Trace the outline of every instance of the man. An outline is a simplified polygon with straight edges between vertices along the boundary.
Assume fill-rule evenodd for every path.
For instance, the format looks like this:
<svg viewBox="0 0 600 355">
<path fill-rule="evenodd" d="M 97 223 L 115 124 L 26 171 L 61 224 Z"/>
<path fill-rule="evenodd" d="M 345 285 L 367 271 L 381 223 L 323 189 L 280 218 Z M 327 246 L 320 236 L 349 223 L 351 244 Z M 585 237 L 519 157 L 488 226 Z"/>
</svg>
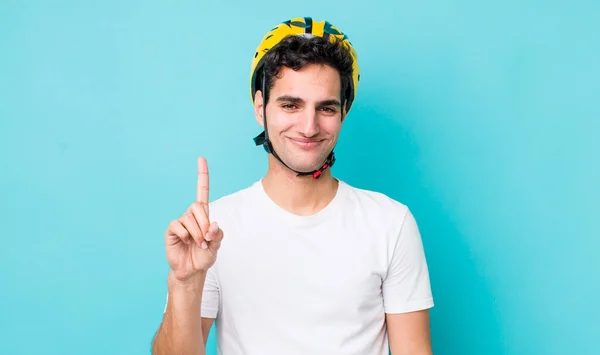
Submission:
<svg viewBox="0 0 600 355">
<path fill-rule="evenodd" d="M 265 130 L 254 141 L 267 149 L 269 166 L 265 176 L 247 188 L 209 203 L 209 183 L 207 162 L 199 158 L 197 200 L 181 217 L 170 224 L 165 235 L 167 258 L 171 268 L 168 280 L 168 295 L 164 318 L 153 342 L 153 354 L 205 354 L 205 342 L 215 319 L 218 352 L 224 355 L 326 355 L 345 354 L 368 355 L 431 354 L 428 309 L 433 306 L 427 265 L 417 224 L 406 206 L 380 193 L 355 188 L 332 176 L 330 167 L 336 162 L 333 153 L 344 120 L 354 100 L 359 77 L 355 51 L 346 36 L 328 22 L 316 22 L 309 18 L 297 18 L 281 24 L 266 34 L 255 55 L 252 68 L 251 90 L 256 120 Z"/>
</svg>

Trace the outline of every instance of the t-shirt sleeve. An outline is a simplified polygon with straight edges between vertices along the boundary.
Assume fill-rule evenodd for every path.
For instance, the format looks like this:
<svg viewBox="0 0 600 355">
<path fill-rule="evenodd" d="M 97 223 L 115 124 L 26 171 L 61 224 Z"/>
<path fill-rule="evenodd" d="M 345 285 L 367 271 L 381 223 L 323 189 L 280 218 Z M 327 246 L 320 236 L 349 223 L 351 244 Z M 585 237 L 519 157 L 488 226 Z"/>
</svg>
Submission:
<svg viewBox="0 0 600 355">
<path fill-rule="evenodd" d="M 216 263 L 208 270 L 203 291 L 201 310 L 201 317 L 206 318 L 211 318 L 215 319 L 217 316 L 219 308 L 220 296 L 220 289 L 217 274 L 216 267 Z"/>
<path fill-rule="evenodd" d="M 392 247 L 388 270 L 383 282 L 382 289 L 385 313 L 404 313 L 431 308 L 434 304 L 431 289 L 428 268 L 420 233 L 415 218 L 407 208 L 401 229 L 395 243 L 391 243 Z"/>
</svg>

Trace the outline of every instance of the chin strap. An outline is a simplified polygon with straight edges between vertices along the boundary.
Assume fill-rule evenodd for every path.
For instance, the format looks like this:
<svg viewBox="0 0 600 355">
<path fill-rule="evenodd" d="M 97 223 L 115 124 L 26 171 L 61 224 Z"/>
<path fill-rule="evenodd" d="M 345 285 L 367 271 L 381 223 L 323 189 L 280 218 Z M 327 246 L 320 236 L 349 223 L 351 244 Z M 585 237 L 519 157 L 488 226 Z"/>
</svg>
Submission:
<svg viewBox="0 0 600 355">
<path fill-rule="evenodd" d="M 323 173 L 327 169 L 334 165 L 335 161 L 335 155 L 333 151 L 329 154 L 326 160 L 319 169 L 308 172 L 300 172 L 293 169 L 283 162 L 273 148 L 272 144 L 268 138 L 267 130 L 264 131 L 253 139 L 256 145 L 258 146 L 262 145 L 266 152 L 271 154 L 280 162 L 287 168 L 297 173 L 297 176 L 305 176 L 312 175 L 313 179 L 318 179 Z M 265 120 L 265 128 L 266 126 L 266 118 Z"/>
</svg>

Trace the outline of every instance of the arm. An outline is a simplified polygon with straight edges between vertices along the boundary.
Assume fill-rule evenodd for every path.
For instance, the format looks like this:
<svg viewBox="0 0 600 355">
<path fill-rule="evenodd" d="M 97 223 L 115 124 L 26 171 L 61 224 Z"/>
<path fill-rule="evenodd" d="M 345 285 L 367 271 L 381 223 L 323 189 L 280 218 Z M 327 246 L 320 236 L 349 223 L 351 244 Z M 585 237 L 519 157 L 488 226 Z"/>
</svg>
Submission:
<svg viewBox="0 0 600 355">
<path fill-rule="evenodd" d="M 386 314 L 386 319 L 391 355 L 433 355 L 430 334 L 429 310 L 422 310 L 400 314 Z"/>
<path fill-rule="evenodd" d="M 168 283 L 167 305 L 164 311 L 163 320 L 152 342 L 152 354 L 157 355 L 206 355 L 205 346 L 212 320 L 202 318 L 216 318 L 219 306 L 219 298 L 218 279 L 215 275 L 213 267 L 223 238 L 223 232 L 216 222 L 210 222 L 209 211 L 209 177 L 206 159 L 198 158 L 198 176 L 196 200 L 181 217 L 171 222 L 165 233 L 165 249 L 170 268 Z"/>
<path fill-rule="evenodd" d="M 433 307 L 433 301 L 427 264 L 419 230 L 416 221 L 410 211 L 406 211 L 400 231 L 396 240 L 390 243 L 388 272 L 383 282 L 382 288 L 383 292 L 386 323 L 390 348 L 392 355 L 432 355 L 432 349 L 430 331 L 430 319 L 429 308 Z"/>
<path fill-rule="evenodd" d="M 205 346 L 213 319 L 200 317 L 203 290 L 206 277 L 206 273 L 198 273 L 190 282 L 182 283 L 169 274 L 168 299 L 166 310 L 161 324 L 152 344 L 152 353 L 155 355 L 170 355 L 174 354 L 191 355 L 205 355 Z"/>
</svg>

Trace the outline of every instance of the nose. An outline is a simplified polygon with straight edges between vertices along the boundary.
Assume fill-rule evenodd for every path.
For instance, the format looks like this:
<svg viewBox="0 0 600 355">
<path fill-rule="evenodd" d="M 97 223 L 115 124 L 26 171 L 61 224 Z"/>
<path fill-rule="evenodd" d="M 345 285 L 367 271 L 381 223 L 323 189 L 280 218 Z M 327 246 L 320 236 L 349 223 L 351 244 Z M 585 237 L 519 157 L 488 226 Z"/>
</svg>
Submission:
<svg viewBox="0 0 600 355">
<path fill-rule="evenodd" d="M 301 134 L 306 137 L 311 137 L 315 136 L 319 134 L 319 127 L 318 116 L 314 110 L 306 110 L 303 114 L 300 119 L 300 123 L 299 128 Z"/>
</svg>

